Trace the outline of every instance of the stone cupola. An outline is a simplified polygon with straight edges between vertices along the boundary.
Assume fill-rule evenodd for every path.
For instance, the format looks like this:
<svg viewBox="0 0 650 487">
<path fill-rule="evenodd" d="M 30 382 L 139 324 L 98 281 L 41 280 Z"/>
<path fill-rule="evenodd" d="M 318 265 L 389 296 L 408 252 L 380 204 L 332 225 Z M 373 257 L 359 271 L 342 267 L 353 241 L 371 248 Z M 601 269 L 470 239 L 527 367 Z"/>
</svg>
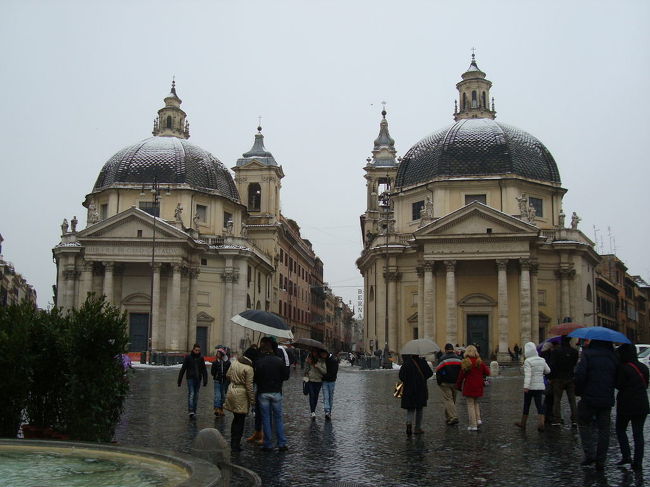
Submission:
<svg viewBox="0 0 650 487">
<path fill-rule="evenodd" d="M 490 89 L 493 83 L 486 79 L 486 74 L 478 68 L 474 53 L 472 53 L 472 57 L 470 65 L 466 72 L 462 74 L 462 80 L 455 85 L 459 93 L 459 100 L 455 103 L 454 116 L 454 120 L 482 118 L 492 119 L 496 119 L 496 112 L 494 109 L 494 99 L 490 100 Z"/>
<path fill-rule="evenodd" d="M 186 113 L 180 107 L 182 101 L 177 95 L 175 87 L 175 81 L 173 81 L 170 93 L 164 99 L 165 106 L 158 111 L 158 116 L 154 121 L 154 127 L 152 133 L 155 136 L 175 137 L 183 139 L 188 139 L 190 135 L 189 132 L 189 123 L 186 119 Z"/>
</svg>

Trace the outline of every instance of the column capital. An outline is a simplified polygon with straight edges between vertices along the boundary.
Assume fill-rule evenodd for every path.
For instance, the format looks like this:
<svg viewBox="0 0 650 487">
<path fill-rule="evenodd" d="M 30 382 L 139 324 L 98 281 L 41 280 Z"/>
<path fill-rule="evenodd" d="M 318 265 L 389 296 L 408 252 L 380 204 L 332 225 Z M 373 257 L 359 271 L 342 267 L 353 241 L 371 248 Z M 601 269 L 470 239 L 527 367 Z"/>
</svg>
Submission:
<svg viewBox="0 0 650 487">
<path fill-rule="evenodd" d="M 177 263 L 172 263 L 170 266 L 173 272 L 173 273 L 177 273 L 181 271 L 183 266 L 181 264 Z"/>
<path fill-rule="evenodd" d="M 537 274 L 539 269 L 539 263 L 537 259 L 530 259 L 530 270 L 531 274 Z"/>
<path fill-rule="evenodd" d="M 152 264 L 154 272 L 160 272 L 162 265 L 163 264 L 159 262 L 155 262 Z"/>
<path fill-rule="evenodd" d="M 576 273 L 575 269 L 571 268 L 561 268 L 555 271 L 556 278 L 557 277 L 561 279 L 572 279 L 575 275 Z"/>
<path fill-rule="evenodd" d="M 237 270 L 233 269 L 227 269 L 222 272 L 221 277 L 224 282 L 238 282 L 239 274 Z"/>
<path fill-rule="evenodd" d="M 531 260 L 528 258 L 520 258 L 519 261 L 521 269 L 522 270 L 530 270 L 531 264 Z"/>
<path fill-rule="evenodd" d="M 433 261 L 426 261 L 423 263 L 423 267 L 426 273 L 427 272 L 431 272 L 433 271 L 435 266 L 435 262 Z"/>
<path fill-rule="evenodd" d="M 401 280 L 402 274 L 401 272 L 395 271 L 389 271 L 383 273 L 384 279 L 385 279 L 390 282 L 392 281 L 395 282 Z"/>
<path fill-rule="evenodd" d="M 200 269 L 196 267 L 190 267 L 188 270 L 188 275 L 190 279 L 197 279 L 200 273 Z"/>
<path fill-rule="evenodd" d="M 507 259 L 498 259 L 495 261 L 497 266 L 498 270 L 506 270 L 509 260 Z"/>
<path fill-rule="evenodd" d="M 456 262 L 458 261 L 454 260 L 445 260 L 444 263 L 447 272 L 454 272 L 455 270 Z"/>
<path fill-rule="evenodd" d="M 422 278 L 424 276 L 425 272 L 424 266 L 421 265 L 416 267 L 416 273 L 418 278 Z"/>
<path fill-rule="evenodd" d="M 82 265 L 82 267 L 83 271 L 90 272 L 92 272 L 94 268 L 94 262 L 92 261 L 84 261 Z"/>
<path fill-rule="evenodd" d="M 63 270 L 63 276 L 65 280 L 73 280 L 80 276 L 80 272 L 78 271 L 73 269 Z"/>
<path fill-rule="evenodd" d="M 115 266 L 115 262 L 109 261 L 108 261 L 101 262 L 105 268 L 105 270 L 108 270 L 113 271 L 113 270 Z"/>
</svg>

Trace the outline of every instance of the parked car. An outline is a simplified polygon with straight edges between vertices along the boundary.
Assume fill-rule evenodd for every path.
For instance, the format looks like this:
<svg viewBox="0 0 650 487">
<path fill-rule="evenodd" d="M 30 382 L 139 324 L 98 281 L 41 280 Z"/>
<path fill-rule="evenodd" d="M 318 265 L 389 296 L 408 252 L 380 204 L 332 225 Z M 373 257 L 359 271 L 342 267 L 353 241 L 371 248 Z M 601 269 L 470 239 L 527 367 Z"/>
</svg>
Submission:
<svg viewBox="0 0 650 487">
<path fill-rule="evenodd" d="M 639 355 L 643 352 L 649 349 L 650 349 L 650 344 L 635 344 L 637 355 Z"/>
<path fill-rule="evenodd" d="M 645 350 L 641 352 L 638 356 L 638 360 L 645 365 L 650 368 L 649 359 L 650 361 L 650 348 L 646 348 Z"/>
</svg>

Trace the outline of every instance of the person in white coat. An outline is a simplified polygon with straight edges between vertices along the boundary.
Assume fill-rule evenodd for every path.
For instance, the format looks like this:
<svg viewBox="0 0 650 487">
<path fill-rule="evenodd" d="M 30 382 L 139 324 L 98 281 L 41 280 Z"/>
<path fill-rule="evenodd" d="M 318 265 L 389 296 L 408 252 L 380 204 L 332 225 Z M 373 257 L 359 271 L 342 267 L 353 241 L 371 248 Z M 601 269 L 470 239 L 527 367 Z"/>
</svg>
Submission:
<svg viewBox="0 0 650 487">
<path fill-rule="evenodd" d="M 543 405 L 543 396 L 545 388 L 544 379 L 544 375 L 550 373 L 550 369 L 544 358 L 540 357 L 537 352 L 536 346 L 532 341 L 525 344 L 524 353 L 525 357 L 524 366 L 524 401 L 522 419 L 514 424 L 523 429 L 526 425 L 531 403 L 534 399 L 538 415 L 538 431 L 543 431 L 544 427 L 545 415 Z"/>
</svg>

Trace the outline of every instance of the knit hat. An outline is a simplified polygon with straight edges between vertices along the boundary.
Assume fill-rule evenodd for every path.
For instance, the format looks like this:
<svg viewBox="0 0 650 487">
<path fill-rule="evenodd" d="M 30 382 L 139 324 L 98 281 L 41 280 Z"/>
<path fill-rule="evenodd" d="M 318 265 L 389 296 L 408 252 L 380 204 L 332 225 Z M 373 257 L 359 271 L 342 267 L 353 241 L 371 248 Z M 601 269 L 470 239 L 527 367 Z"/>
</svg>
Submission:
<svg viewBox="0 0 650 487">
<path fill-rule="evenodd" d="M 450 343 L 447 343 L 444 348 L 446 352 L 448 350 L 452 351 L 454 350 L 454 346 Z"/>
</svg>

